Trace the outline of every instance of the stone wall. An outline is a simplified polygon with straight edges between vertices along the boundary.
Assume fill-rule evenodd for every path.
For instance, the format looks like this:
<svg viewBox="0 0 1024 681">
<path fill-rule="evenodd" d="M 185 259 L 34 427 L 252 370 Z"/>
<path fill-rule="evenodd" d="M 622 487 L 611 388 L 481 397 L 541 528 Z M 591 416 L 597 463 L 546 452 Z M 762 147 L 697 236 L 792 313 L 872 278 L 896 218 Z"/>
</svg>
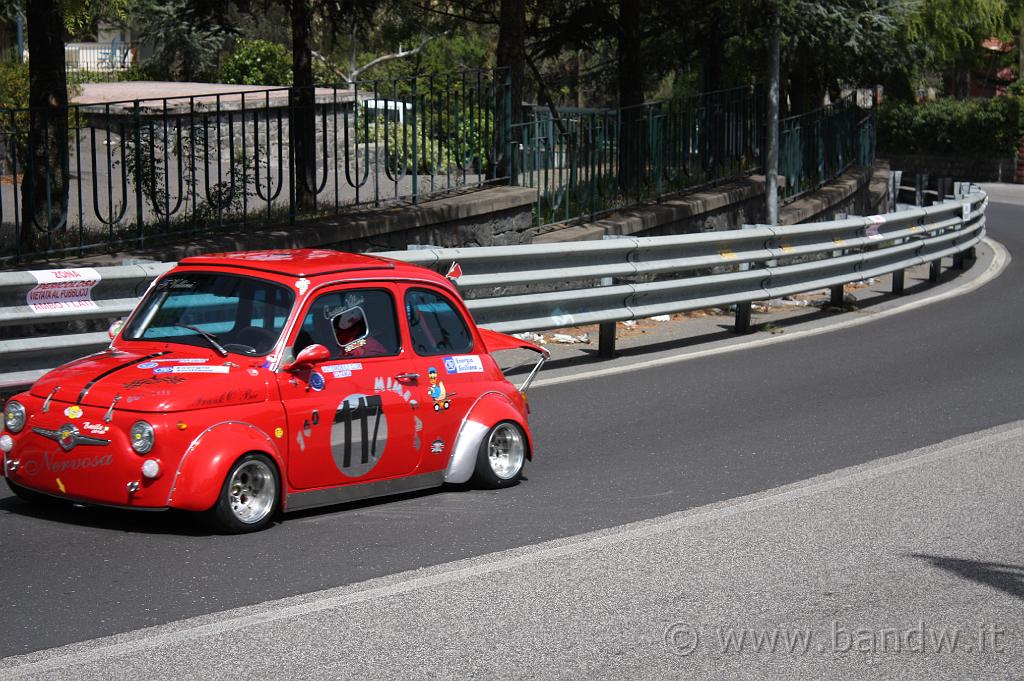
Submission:
<svg viewBox="0 0 1024 681">
<path fill-rule="evenodd" d="M 892 169 L 904 171 L 904 178 L 918 174 L 927 174 L 933 177 L 949 177 L 956 181 L 988 182 L 1016 182 L 1016 161 L 1013 156 L 995 157 L 979 157 L 967 155 L 950 156 L 928 155 L 880 154 L 888 161 Z"/>
<path fill-rule="evenodd" d="M 607 235 L 655 236 L 738 229 L 745 224 L 760 224 L 765 222 L 765 184 L 763 176 L 751 177 L 663 200 L 658 204 L 620 211 L 601 220 L 550 231 L 534 238 L 532 243 L 553 243 L 584 240 L 598 240 Z M 889 165 L 879 160 L 871 167 L 853 167 L 833 182 L 790 203 L 780 207 L 780 225 L 829 220 L 839 214 L 866 215 L 887 212 Z"/>
</svg>

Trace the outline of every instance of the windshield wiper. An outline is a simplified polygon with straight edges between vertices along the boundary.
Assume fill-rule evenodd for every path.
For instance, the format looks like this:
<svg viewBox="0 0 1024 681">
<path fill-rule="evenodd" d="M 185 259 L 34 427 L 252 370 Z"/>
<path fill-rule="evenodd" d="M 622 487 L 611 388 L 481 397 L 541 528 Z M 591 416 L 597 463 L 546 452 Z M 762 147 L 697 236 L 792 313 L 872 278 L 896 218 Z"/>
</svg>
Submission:
<svg viewBox="0 0 1024 681">
<path fill-rule="evenodd" d="M 228 355 L 228 351 L 216 341 L 218 337 L 195 326 L 182 324 L 174 324 L 174 326 L 184 328 L 190 330 L 203 337 L 217 352 L 220 356 L 225 357 Z"/>
</svg>

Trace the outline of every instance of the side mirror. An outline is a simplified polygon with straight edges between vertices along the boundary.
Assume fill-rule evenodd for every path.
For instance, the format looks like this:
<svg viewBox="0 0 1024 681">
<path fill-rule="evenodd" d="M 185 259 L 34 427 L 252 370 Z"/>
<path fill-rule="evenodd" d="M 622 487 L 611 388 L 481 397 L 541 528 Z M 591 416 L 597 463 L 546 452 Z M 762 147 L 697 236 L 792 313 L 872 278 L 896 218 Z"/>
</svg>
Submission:
<svg viewBox="0 0 1024 681">
<path fill-rule="evenodd" d="M 313 344 L 302 349 L 298 354 L 296 359 L 282 368 L 286 371 L 290 371 L 321 362 L 329 360 L 331 356 L 330 352 L 325 346 L 318 344 Z"/>
</svg>

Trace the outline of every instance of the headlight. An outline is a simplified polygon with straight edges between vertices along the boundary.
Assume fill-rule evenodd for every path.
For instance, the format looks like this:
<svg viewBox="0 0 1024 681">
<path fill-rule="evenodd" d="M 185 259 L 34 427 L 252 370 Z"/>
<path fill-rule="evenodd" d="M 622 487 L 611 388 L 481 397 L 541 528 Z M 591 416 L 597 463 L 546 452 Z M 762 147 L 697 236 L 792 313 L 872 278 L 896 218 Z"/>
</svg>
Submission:
<svg viewBox="0 0 1024 681">
<path fill-rule="evenodd" d="M 152 449 L 154 442 L 154 432 L 152 426 L 148 423 L 144 421 L 138 421 L 131 427 L 130 434 L 131 446 L 137 453 L 142 454 L 148 453 Z"/>
<path fill-rule="evenodd" d="M 26 421 L 26 411 L 22 404 L 16 401 L 11 401 L 6 406 L 4 412 L 4 424 L 7 429 L 13 433 L 19 433 L 23 428 Z"/>
</svg>

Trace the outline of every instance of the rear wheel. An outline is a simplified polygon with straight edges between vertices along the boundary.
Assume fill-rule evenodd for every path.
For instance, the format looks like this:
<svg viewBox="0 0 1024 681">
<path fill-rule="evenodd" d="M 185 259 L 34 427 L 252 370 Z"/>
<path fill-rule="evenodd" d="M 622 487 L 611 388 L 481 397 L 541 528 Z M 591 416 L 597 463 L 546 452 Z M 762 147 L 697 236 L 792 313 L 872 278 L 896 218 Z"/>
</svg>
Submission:
<svg viewBox="0 0 1024 681">
<path fill-rule="evenodd" d="M 264 529 L 271 523 L 279 502 L 280 479 L 275 464 L 264 454 L 250 453 L 240 458 L 232 467 L 226 477 L 217 501 L 209 512 L 210 519 L 215 528 L 223 532 L 232 534 L 252 532 Z"/>
<path fill-rule="evenodd" d="M 517 484 L 521 477 L 526 457 L 527 443 L 525 434 L 518 425 L 510 421 L 503 421 L 493 427 L 484 439 L 478 452 L 474 480 L 480 486 L 493 489 L 507 487 Z"/>
</svg>

